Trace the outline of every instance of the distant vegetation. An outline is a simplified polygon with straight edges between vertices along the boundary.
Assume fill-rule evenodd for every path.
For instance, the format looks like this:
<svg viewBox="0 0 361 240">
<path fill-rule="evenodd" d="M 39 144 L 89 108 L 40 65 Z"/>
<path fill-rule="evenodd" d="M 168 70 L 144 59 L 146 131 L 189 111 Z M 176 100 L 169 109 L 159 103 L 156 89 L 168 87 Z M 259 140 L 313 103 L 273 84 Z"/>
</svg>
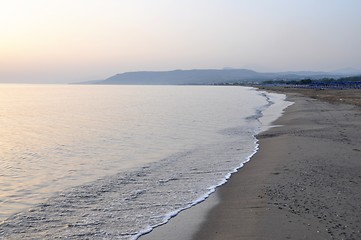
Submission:
<svg viewBox="0 0 361 240">
<path fill-rule="evenodd" d="M 321 87 L 332 88 L 361 88 L 361 76 L 353 76 L 351 77 L 344 77 L 336 79 L 334 78 L 311 79 L 293 80 L 270 80 L 264 81 L 263 80 L 262 85 L 286 85 L 304 87 L 318 87 L 323 88 Z"/>
</svg>

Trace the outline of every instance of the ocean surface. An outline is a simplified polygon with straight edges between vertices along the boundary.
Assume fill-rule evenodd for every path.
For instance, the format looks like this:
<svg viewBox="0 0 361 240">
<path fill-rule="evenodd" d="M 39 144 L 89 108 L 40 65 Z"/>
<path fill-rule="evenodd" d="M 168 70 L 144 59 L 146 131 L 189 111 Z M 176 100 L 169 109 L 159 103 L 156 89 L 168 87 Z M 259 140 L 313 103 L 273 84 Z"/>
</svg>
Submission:
<svg viewBox="0 0 361 240">
<path fill-rule="evenodd" d="M 188 208 L 202 201 L 244 164 L 258 149 L 256 134 L 268 128 L 271 122 L 278 118 L 289 104 L 284 95 L 268 93 L 245 87 L 197 86 L 125 86 L 75 85 L 12 85 L 2 84 L 0 91 L 0 239 L 135 239 L 153 228 L 166 222 L 180 211 Z"/>
</svg>

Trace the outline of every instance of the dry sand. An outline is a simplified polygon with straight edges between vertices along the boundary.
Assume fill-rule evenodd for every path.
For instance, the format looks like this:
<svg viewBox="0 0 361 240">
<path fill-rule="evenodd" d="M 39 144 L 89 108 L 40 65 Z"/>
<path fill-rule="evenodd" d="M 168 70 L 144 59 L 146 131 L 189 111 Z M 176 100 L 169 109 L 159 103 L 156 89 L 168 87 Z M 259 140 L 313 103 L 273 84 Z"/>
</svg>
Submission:
<svg viewBox="0 0 361 240">
<path fill-rule="evenodd" d="M 334 104 L 305 97 L 295 92 L 287 94 L 289 100 L 295 102 L 275 124 L 282 126 L 267 131 L 259 135 L 260 143 L 260 149 L 249 163 L 232 176 L 228 183 L 218 189 L 212 197 L 201 204 L 184 212 L 166 224 L 140 239 L 175 240 L 182 240 L 191 239 L 195 240 L 276 239 L 361 239 L 361 112 L 359 107 L 353 105 L 339 104 Z M 199 212 L 201 208 L 208 213 L 203 216 L 204 221 L 199 225 Z M 216 198 L 220 200 L 214 207 L 206 207 L 212 205 Z M 198 219 L 194 228 L 191 223 L 193 219 Z"/>
<path fill-rule="evenodd" d="M 302 88 L 282 87 L 278 87 L 259 87 L 262 89 L 283 93 L 287 92 L 288 93 L 300 93 L 303 95 L 316 99 L 318 99 L 332 103 L 343 103 L 355 105 L 361 107 L 361 89 L 345 89 L 341 90 L 333 89 L 316 89 Z"/>
</svg>

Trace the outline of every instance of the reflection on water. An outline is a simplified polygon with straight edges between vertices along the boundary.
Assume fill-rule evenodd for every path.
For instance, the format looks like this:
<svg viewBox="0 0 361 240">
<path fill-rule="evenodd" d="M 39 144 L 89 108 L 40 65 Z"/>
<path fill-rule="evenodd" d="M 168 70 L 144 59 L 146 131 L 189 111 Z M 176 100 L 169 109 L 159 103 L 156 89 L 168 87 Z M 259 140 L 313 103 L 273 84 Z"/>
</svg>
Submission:
<svg viewBox="0 0 361 240">
<path fill-rule="evenodd" d="M 240 112 L 244 115 L 252 115 L 254 107 L 248 107 L 250 92 L 246 89 L 237 87 L 125 86 L 35 85 L 0 85 L 0 92 L 0 212 L 0 220 L 21 209 L 43 200 L 57 191 L 146 163 L 157 161 L 171 154 L 191 148 L 205 142 L 211 143 L 219 137 L 217 130 L 240 125 L 242 118 L 238 117 Z M 265 99 L 252 93 L 252 106 L 264 104 Z"/>
</svg>

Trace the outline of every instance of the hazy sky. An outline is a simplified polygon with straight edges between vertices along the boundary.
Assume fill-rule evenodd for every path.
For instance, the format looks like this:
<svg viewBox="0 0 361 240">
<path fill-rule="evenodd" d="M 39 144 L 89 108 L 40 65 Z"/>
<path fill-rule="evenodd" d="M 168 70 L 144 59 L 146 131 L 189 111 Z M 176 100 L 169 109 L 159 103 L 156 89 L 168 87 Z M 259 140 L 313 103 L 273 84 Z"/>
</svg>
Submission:
<svg viewBox="0 0 361 240">
<path fill-rule="evenodd" d="M 69 82 L 102 79 L 121 72 L 143 70 L 161 70 L 234 67 L 239 68 L 249 68 L 260 71 L 306 70 L 319 70 L 328 71 L 348 67 L 361 69 L 361 0 L 355 0 L 30 0 L 0 0 L 0 82 Z"/>
</svg>

